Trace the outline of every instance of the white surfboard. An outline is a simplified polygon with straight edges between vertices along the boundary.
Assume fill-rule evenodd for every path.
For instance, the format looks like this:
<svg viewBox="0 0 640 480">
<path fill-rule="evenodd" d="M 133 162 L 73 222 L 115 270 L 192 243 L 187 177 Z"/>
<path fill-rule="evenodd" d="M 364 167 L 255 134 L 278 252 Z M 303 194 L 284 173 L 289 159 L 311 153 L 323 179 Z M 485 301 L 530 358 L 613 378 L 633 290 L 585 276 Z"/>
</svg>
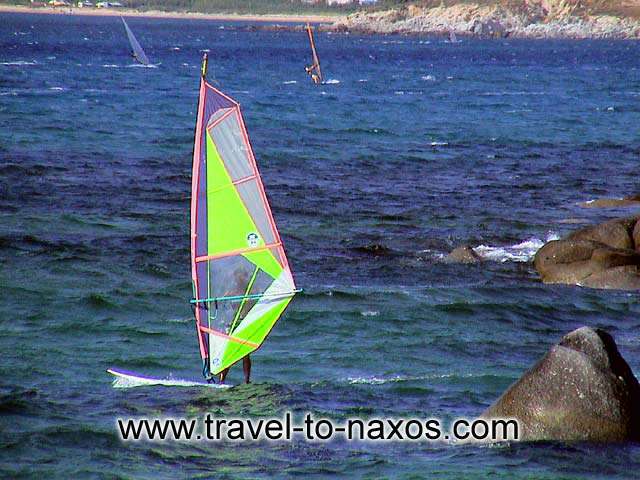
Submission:
<svg viewBox="0 0 640 480">
<path fill-rule="evenodd" d="M 164 379 L 142 376 L 129 372 L 114 370 L 116 369 L 107 369 L 107 372 L 115 377 L 113 383 L 113 388 L 131 388 L 145 386 L 189 387 L 202 387 L 218 389 L 224 389 L 229 388 L 233 385 L 227 384 L 221 384 L 209 383 L 202 381 L 197 381 L 178 379 Z"/>
</svg>

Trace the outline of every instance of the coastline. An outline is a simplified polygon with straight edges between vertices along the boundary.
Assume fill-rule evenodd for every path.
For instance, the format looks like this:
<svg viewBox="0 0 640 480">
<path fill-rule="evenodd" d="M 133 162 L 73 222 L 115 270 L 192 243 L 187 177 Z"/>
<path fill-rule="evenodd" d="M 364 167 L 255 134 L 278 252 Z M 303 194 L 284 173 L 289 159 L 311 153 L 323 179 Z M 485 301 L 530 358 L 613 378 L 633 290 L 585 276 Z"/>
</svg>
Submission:
<svg viewBox="0 0 640 480">
<path fill-rule="evenodd" d="M 330 26 L 330 30 L 358 33 L 448 35 L 452 33 L 466 37 L 493 38 L 564 39 L 640 39 L 640 17 L 599 13 L 570 9 L 562 2 L 556 3 L 533 0 L 518 7 L 503 6 L 499 4 L 461 3 L 449 6 L 429 7 L 422 7 L 414 5 L 375 12 L 357 12 L 339 19 Z"/>
<path fill-rule="evenodd" d="M 86 7 L 80 8 L 75 7 L 69 8 L 34 7 L 14 5 L 0 5 L 0 14 L 7 13 L 40 14 L 92 16 L 117 17 L 123 16 L 130 17 L 136 17 L 176 19 L 192 19 L 226 21 L 240 21 L 274 23 L 282 22 L 289 23 L 333 23 L 341 16 L 321 15 L 273 14 L 260 15 L 256 14 L 213 14 L 193 12 L 167 12 L 156 10 L 142 11 L 125 8 L 111 9 Z"/>
<path fill-rule="evenodd" d="M 0 13 L 44 14 L 116 17 L 120 16 L 162 19 L 188 19 L 218 21 L 257 22 L 262 23 L 261 29 L 295 30 L 301 28 L 299 24 L 308 22 L 318 25 L 319 30 L 334 33 L 422 35 L 449 36 L 453 33 L 461 37 L 484 38 L 571 39 L 640 39 L 640 15 L 630 17 L 606 14 L 590 14 L 559 8 L 549 9 L 542 3 L 533 0 L 529 4 L 517 9 L 494 5 L 482 5 L 471 3 L 437 7 L 420 7 L 413 5 L 382 11 L 369 12 L 361 11 L 348 15 L 334 14 L 315 15 L 309 14 L 250 14 L 182 12 L 168 12 L 157 10 L 142 11 L 128 8 L 100 9 L 94 7 L 72 8 L 34 7 L 19 5 L 0 5 Z"/>
</svg>

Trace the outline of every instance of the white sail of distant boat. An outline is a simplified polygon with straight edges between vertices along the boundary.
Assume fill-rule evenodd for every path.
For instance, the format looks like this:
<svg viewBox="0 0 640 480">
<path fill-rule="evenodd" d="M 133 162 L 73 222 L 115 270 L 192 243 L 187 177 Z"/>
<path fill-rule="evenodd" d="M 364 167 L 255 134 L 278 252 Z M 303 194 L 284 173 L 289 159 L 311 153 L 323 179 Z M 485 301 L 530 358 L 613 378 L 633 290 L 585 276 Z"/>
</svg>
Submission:
<svg viewBox="0 0 640 480">
<path fill-rule="evenodd" d="M 457 43 L 458 41 L 455 32 L 452 30 L 450 30 L 449 33 L 449 42 L 452 43 Z"/>
<path fill-rule="evenodd" d="M 137 61 L 143 65 L 149 65 L 150 62 L 138 41 L 137 40 L 123 17 L 121 19 L 124 25 L 126 33 L 132 49 L 131 54 Z"/>
</svg>

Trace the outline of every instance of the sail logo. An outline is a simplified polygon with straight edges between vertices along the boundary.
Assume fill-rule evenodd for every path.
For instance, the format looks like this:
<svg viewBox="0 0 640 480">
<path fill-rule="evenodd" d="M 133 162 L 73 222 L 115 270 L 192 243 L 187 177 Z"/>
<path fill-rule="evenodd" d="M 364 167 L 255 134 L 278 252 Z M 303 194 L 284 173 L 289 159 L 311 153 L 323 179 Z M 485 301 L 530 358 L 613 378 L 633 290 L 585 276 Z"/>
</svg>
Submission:
<svg viewBox="0 0 640 480">
<path fill-rule="evenodd" d="M 257 233 L 253 232 L 252 232 L 247 235 L 247 243 L 249 247 L 253 248 L 258 246 L 259 242 L 259 237 Z"/>
</svg>

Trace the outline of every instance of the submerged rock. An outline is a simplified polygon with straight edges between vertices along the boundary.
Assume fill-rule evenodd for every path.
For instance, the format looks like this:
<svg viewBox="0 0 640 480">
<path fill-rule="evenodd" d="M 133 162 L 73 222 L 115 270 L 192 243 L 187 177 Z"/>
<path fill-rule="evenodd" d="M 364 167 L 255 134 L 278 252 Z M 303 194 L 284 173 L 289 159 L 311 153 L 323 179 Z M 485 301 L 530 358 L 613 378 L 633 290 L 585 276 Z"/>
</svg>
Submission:
<svg viewBox="0 0 640 480">
<path fill-rule="evenodd" d="M 640 289 L 640 245 L 638 241 L 640 237 L 639 216 L 609 221 L 602 224 L 583 228 L 562 239 L 548 242 L 535 254 L 534 265 L 544 283 L 558 283 L 579 285 L 594 288 L 624 289 L 631 290 Z"/>
<path fill-rule="evenodd" d="M 449 263 L 476 263 L 482 261 L 482 258 L 469 246 L 465 245 L 455 248 L 446 258 L 445 256 L 445 261 Z"/>
<path fill-rule="evenodd" d="M 596 199 L 585 202 L 579 203 L 578 205 L 584 208 L 602 208 L 621 207 L 625 207 L 640 206 L 640 195 L 633 195 L 628 197 L 620 198 L 608 198 Z"/>
<path fill-rule="evenodd" d="M 516 418 L 519 422 L 520 440 L 528 441 L 545 440 L 570 441 L 619 442 L 640 440 L 640 385 L 626 362 L 619 352 L 613 338 L 603 330 L 583 327 L 568 334 L 516 382 L 493 404 L 482 414 L 482 418 Z"/>
</svg>

